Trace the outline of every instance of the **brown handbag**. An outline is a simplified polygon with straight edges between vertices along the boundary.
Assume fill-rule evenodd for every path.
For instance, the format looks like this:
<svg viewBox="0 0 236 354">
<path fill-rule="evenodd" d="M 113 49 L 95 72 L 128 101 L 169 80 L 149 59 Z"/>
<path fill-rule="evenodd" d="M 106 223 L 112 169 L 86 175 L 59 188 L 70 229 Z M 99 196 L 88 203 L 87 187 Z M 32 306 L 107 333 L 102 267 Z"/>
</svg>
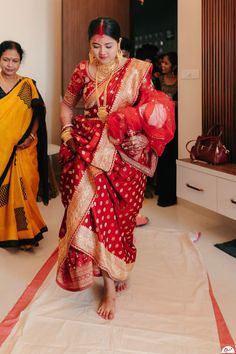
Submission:
<svg viewBox="0 0 236 354">
<path fill-rule="evenodd" d="M 187 142 L 186 147 L 187 151 L 190 153 L 190 157 L 192 161 L 198 160 L 207 162 L 214 165 L 219 164 L 223 164 L 227 162 L 229 157 L 229 151 L 222 142 L 223 126 L 219 125 L 213 125 L 208 131 L 206 135 L 198 136 L 197 140 L 191 140 Z M 195 143 L 189 150 L 189 144 L 195 142 Z M 215 131 L 219 131 L 218 135 L 211 134 Z"/>
</svg>

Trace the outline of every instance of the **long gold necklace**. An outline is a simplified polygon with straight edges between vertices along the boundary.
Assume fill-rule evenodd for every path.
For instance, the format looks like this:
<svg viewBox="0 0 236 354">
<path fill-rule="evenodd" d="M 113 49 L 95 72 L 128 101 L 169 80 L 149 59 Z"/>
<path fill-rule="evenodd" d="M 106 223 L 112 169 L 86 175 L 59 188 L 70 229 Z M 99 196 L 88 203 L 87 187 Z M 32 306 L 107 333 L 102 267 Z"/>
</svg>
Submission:
<svg viewBox="0 0 236 354">
<path fill-rule="evenodd" d="M 98 68 L 96 74 L 95 86 L 96 98 L 98 110 L 97 115 L 100 119 L 104 122 L 108 114 L 107 107 L 107 103 L 106 105 L 107 99 L 107 90 L 115 69 L 116 67 L 115 65 L 110 72 L 110 75 L 106 82 L 105 87 L 103 93 L 103 103 L 104 104 L 100 105 L 99 98 L 102 92 L 100 94 L 98 90 L 98 84 L 100 71 Z"/>
</svg>

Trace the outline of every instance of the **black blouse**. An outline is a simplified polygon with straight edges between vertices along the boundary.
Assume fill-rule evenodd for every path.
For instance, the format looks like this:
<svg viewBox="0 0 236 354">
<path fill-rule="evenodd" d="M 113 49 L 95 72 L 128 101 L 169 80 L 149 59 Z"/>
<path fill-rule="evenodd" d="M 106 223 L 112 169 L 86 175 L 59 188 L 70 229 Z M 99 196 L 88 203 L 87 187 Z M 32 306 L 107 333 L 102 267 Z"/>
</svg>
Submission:
<svg viewBox="0 0 236 354">
<path fill-rule="evenodd" d="M 0 86 L 0 99 L 6 96 L 6 94 Z"/>
</svg>

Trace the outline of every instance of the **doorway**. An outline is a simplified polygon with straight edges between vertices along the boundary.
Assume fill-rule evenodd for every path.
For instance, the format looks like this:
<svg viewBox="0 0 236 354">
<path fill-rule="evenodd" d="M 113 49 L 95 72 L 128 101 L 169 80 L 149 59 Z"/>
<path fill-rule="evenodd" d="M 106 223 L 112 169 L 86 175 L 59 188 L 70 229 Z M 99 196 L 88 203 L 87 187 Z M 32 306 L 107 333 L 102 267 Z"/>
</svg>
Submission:
<svg viewBox="0 0 236 354">
<path fill-rule="evenodd" d="M 173 99 L 175 103 L 175 112 L 176 130 L 173 140 L 167 144 L 163 153 L 159 158 L 157 168 L 153 177 L 147 179 L 145 198 L 152 198 L 157 194 L 157 204 L 162 207 L 170 206 L 177 203 L 176 188 L 176 160 L 178 157 L 178 133 L 177 94 L 178 90 L 177 67 L 177 0 L 167 0 L 163 1 L 155 0 L 144 0 L 143 4 L 137 0 L 131 0 L 131 39 L 133 46 L 133 56 L 139 59 L 151 61 L 153 65 L 153 73 L 152 80 L 156 89 L 162 91 Z"/>
<path fill-rule="evenodd" d="M 133 46 L 134 53 L 144 44 L 151 44 L 157 46 L 159 50 L 159 53 L 173 52 L 177 52 L 177 0 L 167 0 L 163 1 L 157 0 L 144 0 L 143 6 L 139 0 L 131 0 L 131 7 L 130 36 Z"/>
</svg>

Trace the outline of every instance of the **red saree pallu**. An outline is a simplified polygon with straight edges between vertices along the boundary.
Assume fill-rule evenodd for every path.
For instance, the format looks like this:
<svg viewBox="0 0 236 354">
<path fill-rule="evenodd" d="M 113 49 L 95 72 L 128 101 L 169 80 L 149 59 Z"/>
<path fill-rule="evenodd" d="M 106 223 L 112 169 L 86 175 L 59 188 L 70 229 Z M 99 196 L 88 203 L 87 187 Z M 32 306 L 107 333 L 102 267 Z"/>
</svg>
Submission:
<svg viewBox="0 0 236 354">
<path fill-rule="evenodd" d="M 95 80 L 89 75 L 87 62 L 82 62 L 77 66 L 63 100 L 68 106 L 73 107 L 83 93 L 85 105 L 85 114 L 77 116 L 73 119 L 73 128 L 72 133 L 76 146 L 76 154 L 72 153 L 65 144 L 62 144 L 60 153 L 62 169 L 61 180 L 62 201 L 65 207 L 65 213 L 60 231 L 59 253 L 57 277 L 57 281 L 60 286 L 68 290 L 75 291 L 84 289 L 92 285 L 94 276 L 101 276 L 101 270 L 105 270 L 113 280 L 126 280 L 134 264 L 136 256 L 136 250 L 133 240 L 133 232 L 135 225 L 135 218 L 142 205 L 147 175 L 152 175 L 156 169 L 157 155 L 161 154 L 166 143 L 173 137 L 174 127 L 174 118 L 171 101 L 157 94 L 153 87 L 151 80 L 151 65 L 131 58 L 123 66 L 115 71 L 108 87 L 107 102 L 109 114 L 112 119 L 105 122 L 96 117 L 97 107 L 95 88 Z M 119 124 L 124 127 L 123 136 L 129 136 L 130 132 L 134 135 L 140 132 L 148 137 L 150 144 L 135 156 L 130 155 L 122 149 L 119 138 L 116 134 L 116 129 Z M 160 113 L 158 119 L 157 107 L 162 108 L 165 115 Z M 101 91 L 106 82 L 102 81 L 99 85 Z M 101 94 L 100 100 L 104 99 Z"/>
</svg>

